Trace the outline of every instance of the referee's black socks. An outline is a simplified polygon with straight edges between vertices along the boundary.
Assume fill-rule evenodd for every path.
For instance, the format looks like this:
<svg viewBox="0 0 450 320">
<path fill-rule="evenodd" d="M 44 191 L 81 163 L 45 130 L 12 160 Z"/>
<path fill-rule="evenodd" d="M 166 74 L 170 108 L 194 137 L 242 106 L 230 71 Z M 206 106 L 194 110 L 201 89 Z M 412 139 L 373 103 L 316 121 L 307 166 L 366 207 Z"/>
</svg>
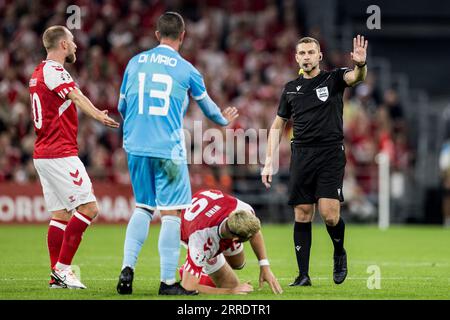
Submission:
<svg viewBox="0 0 450 320">
<path fill-rule="evenodd" d="M 309 265 L 310 253 L 312 238 L 312 227 L 311 229 L 312 223 L 310 222 L 305 223 L 299 222 L 295 222 L 294 229 L 294 242 L 296 257 L 300 275 L 308 275 L 309 271 Z"/>
<path fill-rule="evenodd" d="M 345 224 L 341 216 L 338 222 L 335 226 L 332 226 L 326 225 L 327 230 L 333 243 L 334 247 L 334 255 L 342 255 L 343 253 L 344 246 L 344 242 Z"/>
</svg>

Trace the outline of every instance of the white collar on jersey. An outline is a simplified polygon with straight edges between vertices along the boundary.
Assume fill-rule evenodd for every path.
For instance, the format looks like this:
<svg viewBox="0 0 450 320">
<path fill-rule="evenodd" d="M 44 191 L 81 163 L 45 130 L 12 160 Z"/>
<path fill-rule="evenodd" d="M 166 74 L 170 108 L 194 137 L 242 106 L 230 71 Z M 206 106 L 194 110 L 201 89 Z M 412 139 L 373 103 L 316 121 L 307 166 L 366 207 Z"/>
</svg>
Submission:
<svg viewBox="0 0 450 320">
<path fill-rule="evenodd" d="M 171 50 L 176 52 L 176 50 L 168 45 L 163 44 L 159 44 L 161 45 L 158 45 L 158 47 L 162 47 L 167 48 Z"/>
<path fill-rule="evenodd" d="M 47 59 L 42 61 L 45 62 L 50 61 L 62 66 L 63 66 L 63 65 L 56 61 L 51 59 Z"/>
<path fill-rule="evenodd" d="M 225 218 L 219 225 L 217 230 L 219 238 L 222 239 L 223 239 L 222 235 L 221 234 L 221 228 L 224 222 L 225 224 L 226 222 L 228 219 L 229 218 Z"/>
</svg>

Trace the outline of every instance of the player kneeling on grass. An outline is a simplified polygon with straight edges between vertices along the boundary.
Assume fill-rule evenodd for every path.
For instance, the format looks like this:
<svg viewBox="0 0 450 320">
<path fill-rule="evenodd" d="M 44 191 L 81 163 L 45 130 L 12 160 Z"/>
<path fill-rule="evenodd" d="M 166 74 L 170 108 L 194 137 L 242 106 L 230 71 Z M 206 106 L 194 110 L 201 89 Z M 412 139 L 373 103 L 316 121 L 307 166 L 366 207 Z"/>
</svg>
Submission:
<svg viewBox="0 0 450 320">
<path fill-rule="evenodd" d="M 251 206 L 231 196 L 216 190 L 207 190 L 194 193 L 191 207 L 182 212 L 181 233 L 181 239 L 188 247 L 186 262 L 180 270 L 182 277 L 181 285 L 186 290 L 209 294 L 245 294 L 254 290 L 249 282 L 241 283 L 233 269 L 242 269 L 246 263 L 243 248 L 243 242 L 249 241 L 260 265 L 259 285 L 262 286 L 263 282 L 267 282 L 275 294 L 282 293 L 282 289 L 270 268 L 262 235 L 260 222 Z"/>
</svg>

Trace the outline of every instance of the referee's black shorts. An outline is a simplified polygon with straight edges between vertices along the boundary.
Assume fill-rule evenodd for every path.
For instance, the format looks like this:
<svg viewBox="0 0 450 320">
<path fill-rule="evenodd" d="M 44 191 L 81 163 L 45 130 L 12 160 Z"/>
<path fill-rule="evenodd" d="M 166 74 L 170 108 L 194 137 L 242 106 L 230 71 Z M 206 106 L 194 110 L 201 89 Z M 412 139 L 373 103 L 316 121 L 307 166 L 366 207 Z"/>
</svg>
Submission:
<svg viewBox="0 0 450 320">
<path fill-rule="evenodd" d="M 342 189 L 346 162 L 345 150 L 343 144 L 323 147 L 305 147 L 296 145 L 292 143 L 291 148 L 290 178 L 289 183 L 289 200 L 288 204 L 293 206 L 301 204 L 312 204 L 317 202 L 321 198 L 327 198 L 336 199 L 342 202 L 344 201 Z"/>
</svg>

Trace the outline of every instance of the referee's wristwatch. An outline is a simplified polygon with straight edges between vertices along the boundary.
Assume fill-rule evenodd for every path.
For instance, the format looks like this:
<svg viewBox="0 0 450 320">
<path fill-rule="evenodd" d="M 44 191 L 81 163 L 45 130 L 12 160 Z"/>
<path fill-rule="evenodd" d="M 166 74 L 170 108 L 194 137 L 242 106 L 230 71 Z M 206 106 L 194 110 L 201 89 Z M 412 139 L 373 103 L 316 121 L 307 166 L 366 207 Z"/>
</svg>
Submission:
<svg viewBox="0 0 450 320">
<path fill-rule="evenodd" d="M 356 64 L 356 66 L 359 66 L 357 67 L 362 68 L 366 66 L 367 65 L 367 61 L 366 61 L 361 65 Z"/>
</svg>

